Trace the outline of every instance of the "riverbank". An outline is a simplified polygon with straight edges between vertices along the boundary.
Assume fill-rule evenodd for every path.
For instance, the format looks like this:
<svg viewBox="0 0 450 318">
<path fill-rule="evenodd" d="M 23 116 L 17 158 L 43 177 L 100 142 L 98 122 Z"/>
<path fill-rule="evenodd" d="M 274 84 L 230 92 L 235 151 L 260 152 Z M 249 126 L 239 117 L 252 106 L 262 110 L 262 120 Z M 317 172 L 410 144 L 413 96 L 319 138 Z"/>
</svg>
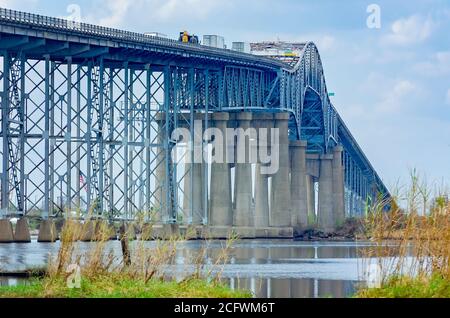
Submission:
<svg viewBox="0 0 450 318">
<path fill-rule="evenodd" d="M 181 282 L 169 281 L 165 281 L 158 279 L 151 279 L 147 281 L 139 279 L 135 279 L 126 275 L 112 273 L 107 275 L 101 275 L 97 277 L 88 279 L 82 279 L 80 288 L 69 288 L 66 279 L 61 277 L 55 278 L 32 279 L 29 283 L 12 287 L 0 287 L 0 298 L 252 298 L 251 292 L 237 290 L 236 292 L 221 284 L 198 279 L 186 280 Z"/>
<path fill-rule="evenodd" d="M 365 256 L 377 259 L 377 281 L 379 288 L 362 289 L 357 295 L 364 298 L 450 298 L 450 203 L 448 199 L 448 193 L 444 192 L 434 200 L 430 200 L 430 190 L 424 182 L 413 172 L 411 186 L 401 195 L 402 201 L 406 202 L 405 208 L 400 208 L 396 198 L 390 200 L 390 209 L 386 214 L 384 202 L 374 205 L 369 211 L 365 228 L 375 246 Z M 389 245 L 391 241 L 395 241 L 395 248 Z"/>
<path fill-rule="evenodd" d="M 316 242 L 320 241 L 325 242 L 335 242 L 350 241 L 367 240 L 367 237 L 365 228 L 364 219 L 349 218 L 333 232 L 324 232 L 319 230 L 315 228 L 311 228 L 306 230 L 301 231 L 297 230 L 294 232 L 295 240 L 298 241 L 307 241 Z"/>
<path fill-rule="evenodd" d="M 374 288 L 364 289 L 358 292 L 356 296 L 358 298 L 450 298 L 450 280 L 444 278 L 439 276 L 435 276 L 431 278 L 417 278 L 415 279 L 407 277 L 396 278 L 392 278 L 385 284 L 379 288 Z"/>
</svg>

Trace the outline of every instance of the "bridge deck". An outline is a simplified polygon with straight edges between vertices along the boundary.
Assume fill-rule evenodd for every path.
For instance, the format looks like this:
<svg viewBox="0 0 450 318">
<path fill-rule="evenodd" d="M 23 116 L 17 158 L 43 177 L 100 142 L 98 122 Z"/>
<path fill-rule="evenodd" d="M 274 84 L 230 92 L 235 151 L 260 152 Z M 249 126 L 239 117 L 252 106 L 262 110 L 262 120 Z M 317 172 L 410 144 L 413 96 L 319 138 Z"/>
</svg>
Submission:
<svg viewBox="0 0 450 318">
<path fill-rule="evenodd" d="M 3 45 L 7 44 L 9 49 L 24 50 L 30 57 L 41 58 L 46 54 L 50 54 L 52 59 L 60 60 L 70 57 L 76 60 L 103 55 L 107 55 L 110 59 L 119 61 L 124 59 L 119 55 L 126 54 L 128 60 L 141 64 L 150 62 L 154 65 L 167 65 L 167 60 L 176 61 L 178 65 L 188 60 L 190 66 L 194 62 L 201 67 L 201 63 L 212 64 L 221 64 L 245 66 L 271 70 L 275 71 L 281 68 L 291 68 L 288 64 L 272 59 L 234 51 L 198 45 L 182 43 L 175 40 L 150 36 L 139 33 L 120 30 L 83 23 L 78 23 L 56 18 L 21 12 L 0 8 L 0 31 Z M 10 35 L 9 39 L 6 35 Z"/>
</svg>

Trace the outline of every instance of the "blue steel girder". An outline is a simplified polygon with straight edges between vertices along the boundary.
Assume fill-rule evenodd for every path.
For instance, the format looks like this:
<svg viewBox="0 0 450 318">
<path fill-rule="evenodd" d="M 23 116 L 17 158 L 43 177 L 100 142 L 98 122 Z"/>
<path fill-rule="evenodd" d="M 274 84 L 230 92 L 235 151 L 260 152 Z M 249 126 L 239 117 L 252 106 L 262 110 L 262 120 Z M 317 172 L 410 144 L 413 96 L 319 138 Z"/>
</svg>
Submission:
<svg viewBox="0 0 450 318">
<path fill-rule="evenodd" d="M 298 136 L 303 140 L 308 141 L 308 152 L 330 153 L 336 145 L 342 145 L 344 149 L 344 159 L 350 160 L 349 169 L 345 172 L 346 194 L 347 202 L 346 206 L 348 215 L 361 214 L 367 204 L 381 197 L 386 200 L 390 195 L 386 187 L 365 155 L 330 101 L 321 60 L 317 47 L 312 43 L 307 43 L 294 68 L 283 68 L 280 77 L 280 109 L 287 109 L 292 113 L 294 122 L 290 124 L 291 130 L 297 129 L 297 133 L 291 131 L 290 137 L 294 139 Z"/>
<path fill-rule="evenodd" d="M 281 76 L 280 95 L 280 108 L 290 110 L 295 116 L 298 131 L 296 135 L 302 135 L 302 130 L 315 129 L 317 130 L 317 126 L 307 127 L 303 126 L 308 123 L 320 124 L 322 138 L 319 146 L 317 138 L 312 142 L 314 149 L 321 148 L 323 153 L 327 153 L 330 148 L 334 147 L 337 143 L 337 117 L 328 95 L 325 78 L 319 53 L 316 46 L 312 43 L 307 43 L 305 46 L 296 66 L 289 69 L 283 69 Z M 310 98 L 312 91 L 316 95 L 320 108 L 315 107 L 316 113 L 319 109 L 322 113 L 320 117 L 317 113 L 312 117 L 317 119 L 311 121 Z M 304 111 L 306 105 L 308 109 Z M 319 123 L 319 117 L 321 118 Z"/>
<path fill-rule="evenodd" d="M 145 204 L 133 202 L 138 190 L 147 192 L 146 207 L 164 209 L 169 222 L 174 222 L 180 209 L 179 192 L 184 173 L 179 173 L 176 161 L 167 160 L 162 163 L 161 148 L 169 159 L 171 150 L 178 145 L 166 136 L 179 125 L 192 124 L 194 112 L 204 114 L 207 124 L 208 113 L 218 111 L 237 111 L 290 112 L 290 138 L 308 140 L 308 152 L 330 153 L 337 144 L 344 146 L 344 163 L 348 169 L 345 175 L 347 208 L 350 214 L 353 208 L 378 192 L 389 197 L 388 191 L 332 104 L 329 98 L 320 55 L 314 43 L 307 43 L 293 65 L 281 60 L 196 45 L 129 32 L 8 10 L 0 8 L 0 52 L 5 60 L 23 59 L 28 91 L 24 92 L 23 103 L 30 106 L 25 136 L 2 133 L 2 140 L 12 145 L 16 154 L 23 151 L 18 143 L 25 139 L 26 156 L 37 148 L 46 150 L 36 152 L 40 162 L 34 168 L 23 173 L 20 167 L 24 160 L 10 163 L 7 145 L 3 144 L 3 172 L 15 171 L 20 187 L 7 184 L 3 176 L 1 185 L 9 190 L 2 192 L 2 209 L 12 188 L 21 189 L 17 196 L 17 205 L 24 194 L 24 182 L 35 182 L 31 191 L 44 199 L 45 209 L 49 210 L 55 194 L 46 195 L 50 188 L 55 187 L 69 200 L 82 201 L 83 184 L 74 186 L 74 180 L 85 178 L 88 195 L 84 203 L 89 205 L 99 200 L 99 214 L 104 210 L 111 214 L 118 208 L 128 217 Z M 8 62 L 2 73 L 4 92 L 15 90 L 10 67 Z M 3 93 L 2 111 L 5 116 L 15 109 L 20 110 Z M 68 157 L 67 171 L 76 170 L 75 174 L 65 173 L 56 159 L 61 152 Z M 143 155 L 150 162 L 140 169 L 149 181 L 136 176 L 135 168 Z M 165 141 L 161 143 L 162 132 L 155 131 L 154 124 L 163 113 Z M 170 182 L 155 184 L 155 175 L 164 170 Z M 38 172 L 54 176 L 45 182 L 32 176 Z M 54 112 L 61 114 L 66 123 L 56 124 Z M 168 195 L 164 200 L 156 195 L 163 189 Z M 2 121 L 2 126 L 6 132 L 11 121 Z M 125 167 L 122 172 L 116 172 L 118 163 Z M 57 183 L 65 181 L 67 190 Z M 38 204 L 24 200 L 36 208 Z M 34 95 L 45 95 L 43 100 Z M 73 128 L 69 122 L 77 123 Z"/>
</svg>

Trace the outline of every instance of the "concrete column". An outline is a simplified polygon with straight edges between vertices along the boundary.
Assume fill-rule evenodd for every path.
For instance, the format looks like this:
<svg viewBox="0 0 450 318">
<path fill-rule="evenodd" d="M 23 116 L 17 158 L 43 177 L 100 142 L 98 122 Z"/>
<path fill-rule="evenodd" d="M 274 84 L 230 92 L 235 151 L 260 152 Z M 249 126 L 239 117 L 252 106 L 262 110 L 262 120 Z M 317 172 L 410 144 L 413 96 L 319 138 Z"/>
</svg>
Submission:
<svg viewBox="0 0 450 318">
<path fill-rule="evenodd" d="M 323 155 L 320 159 L 320 166 L 319 189 L 319 204 L 318 221 L 318 225 L 320 230 L 326 232 L 331 232 L 335 230 L 335 226 L 336 224 L 333 212 L 333 198 L 334 200 L 333 191 L 333 155 Z"/>
<path fill-rule="evenodd" d="M 338 226 L 343 224 L 345 220 L 345 196 L 344 173 L 344 168 L 342 159 L 342 155 L 344 150 L 342 146 L 338 146 L 334 148 L 333 163 L 333 191 L 334 211 L 335 221 Z"/>
<path fill-rule="evenodd" d="M 3 219 L 1 220 L 0 221 L 0 243 L 12 243 L 14 240 L 13 228 L 11 222 L 10 223 L 9 219 Z"/>
<path fill-rule="evenodd" d="M 203 207 L 204 203 L 203 189 L 204 187 L 203 183 L 204 177 L 203 178 L 204 165 L 197 163 L 186 163 L 186 172 L 184 184 L 184 209 L 183 207 L 184 215 L 184 220 L 185 224 L 201 225 L 203 221 L 204 211 Z"/>
<path fill-rule="evenodd" d="M 216 128 L 217 128 L 222 132 L 224 139 L 223 151 L 224 155 L 224 163 L 212 163 L 211 168 L 211 193 L 210 204 L 211 206 L 210 225 L 215 226 L 233 226 L 233 220 L 231 192 L 231 174 L 230 165 L 226 161 L 226 154 L 227 150 L 226 139 L 226 131 L 230 116 L 229 113 L 213 113 L 213 119 Z"/>
<path fill-rule="evenodd" d="M 291 151 L 291 194 L 292 216 L 292 225 L 304 229 L 308 226 L 308 206 L 307 197 L 306 174 L 306 154 L 307 142 L 303 141 L 296 141 L 290 143 Z"/>
<path fill-rule="evenodd" d="M 269 204 L 269 189 L 268 185 L 269 181 L 269 176 L 261 173 L 262 165 L 258 163 L 256 169 L 255 192 L 255 227 L 260 228 L 266 228 L 270 226 L 269 217 L 270 213 Z"/>
<path fill-rule="evenodd" d="M 164 224 L 163 227 L 163 234 L 162 236 L 164 240 L 176 240 L 180 238 L 180 229 L 178 224 Z"/>
<path fill-rule="evenodd" d="M 184 220 L 184 224 L 195 225 L 202 225 L 205 211 L 204 204 L 205 206 L 204 197 L 205 187 L 204 183 L 205 179 L 205 164 L 203 158 L 203 125 L 195 125 L 196 121 L 201 122 L 205 119 L 205 114 L 194 114 L 193 118 L 194 122 L 190 123 L 195 127 L 183 127 L 187 129 L 192 129 L 194 135 L 192 140 L 193 146 L 193 153 L 190 152 L 186 153 L 185 173 L 184 182 L 184 200 L 183 204 Z"/>
<path fill-rule="evenodd" d="M 42 221 L 40 227 L 39 231 L 38 242 L 45 243 L 52 243 L 56 241 L 57 239 L 57 233 L 56 229 L 55 224 L 52 220 L 48 219 Z"/>
<path fill-rule="evenodd" d="M 307 175 L 306 178 L 307 198 L 308 219 L 310 221 L 316 222 L 316 212 L 315 214 L 316 208 L 316 202 L 314 181 L 314 177 L 310 175 Z"/>
<path fill-rule="evenodd" d="M 291 226 L 291 206 L 290 175 L 289 144 L 288 126 L 289 118 L 289 113 L 279 113 L 275 115 L 275 129 L 278 129 L 280 138 L 279 143 L 279 169 L 272 179 L 272 188 L 271 186 L 272 198 L 270 225 L 273 227 L 287 227 Z"/>
<path fill-rule="evenodd" d="M 105 221 L 99 220 L 90 220 L 85 222 L 85 223 L 81 225 L 80 237 L 80 241 L 85 242 L 91 242 L 100 241 L 113 240 L 117 239 L 117 235 L 116 230 L 114 226 Z M 136 236 L 134 233 L 134 237 Z"/>
<path fill-rule="evenodd" d="M 22 218 L 17 222 L 14 235 L 14 241 L 18 243 L 30 243 L 31 241 L 31 236 L 30 234 L 28 221 L 26 218 Z"/>
<path fill-rule="evenodd" d="M 244 136 L 239 136 L 236 149 L 237 158 L 244 155 L 237 152 L 244 150 L 246 152 L 245 157 L 246 158 L 245 163 L 236 163 L 235 184 L 236 194 L 235 199 L 236 205 L 235 226 L 242 227 L 249 227 L 254 225 L 252 210 L 253 195 L 252 186 L 253 188 L 252 169 L 252 165 L 250 161 L 249 151 L 250 149 L 250 140 Z M 245 130 L 249 129 L 252 118 L 252 113 L 239 113 L 236 118 L 238 123 L 238 128 Z"/>
<path fill-rule="evenodd" d="M 82 224 L 81 229 L 80 241 L 85 242 L 91 242 L 96 241 L 96 227 L 97 221 L 90 220 L 86 220 L 84 224 Z"/>
<path fill-rule="evenodd" d="M 157 118 L 158 127 L 158 131 L 157 142 L 159 146 L 157 150 L 157 159 L 156 161 L 158 165 L 156 168 L 156 186 L 158 190 L 156 191 L 155 204 L 155 210 L 152 216 L 153 217 L 152 222 L 155 223 L 159 223 L 163 220 L 163 216 L 165 216 L 167 207 L 166 200 L 166 159 L 165 141 L 166 137 L 165 121 L 163 121 L 164 114 L 160 114 L 159 118 Z"/>
<path fill-rule="evenodd" d="M 263 152 L 270 155 L 270 150 L 271 130 L 274 126 L 273 114 L 268 114 L 262 113 L 253 115 L 254 122 L 254 126 L 257 130 L 258 134 L 258 162 L 256 166 L 255 189 L 255 228 L 266 228 L 270 226 L 269 190 L 269 175 L 261 173 L 262 166 L 261 162 L 260 153 Z M 260 133 L 260 128 L 268 129 L 267 136 Z"/>
</svg>

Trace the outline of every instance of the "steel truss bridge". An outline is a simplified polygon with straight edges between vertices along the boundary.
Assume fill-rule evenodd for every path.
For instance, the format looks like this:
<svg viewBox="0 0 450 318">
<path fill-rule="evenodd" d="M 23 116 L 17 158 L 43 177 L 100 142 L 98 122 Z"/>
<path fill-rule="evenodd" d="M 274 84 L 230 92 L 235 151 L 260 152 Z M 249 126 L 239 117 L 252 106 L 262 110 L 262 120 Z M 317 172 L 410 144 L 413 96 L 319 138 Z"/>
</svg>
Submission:
<svg viewBox="0 0 450 318">
<path fill-rule="evenodd" d="M 133 218 L 141 211 L 151 211 L 161 203 L 161 192 L 166 193 L 166 222 L 173 222 L 182 209 L 183 182 L 188 172 L 182 172 L 170 155 L 177 142 L 164 137 L 175 127 L 192 127 L 195 116 L 203 116 L 207 127 L 209 119 L 207 114 L 215 112 L 290 112 L 289 133 L 291 140 L 307 140 L 309 153 L 326 154 L 337 145 L 344 146 L 343 159 L 345 167 L 345 207 L 348 217 L 364 213 L 364 206 L 378 196 L 387 197 L 389 192 L 330 101 L 319 52 L 313 43 L 305 43 L 302 54 L 295 63 L 225 50 L 182 43 L 167 39 L 4 9 L 0 9 L 0 42 L 1 132 L 0 137 L 1 207 L 3 216 L 23 215 L 39 210 L 45 218 L 68 211 L 95 206 L 98 212 L 112 218 Z M 159 182 L 158 174 L 165 173 L 164 182 Z M 157 127 L 164 117 L 164 128 Z"/>
</svg>

